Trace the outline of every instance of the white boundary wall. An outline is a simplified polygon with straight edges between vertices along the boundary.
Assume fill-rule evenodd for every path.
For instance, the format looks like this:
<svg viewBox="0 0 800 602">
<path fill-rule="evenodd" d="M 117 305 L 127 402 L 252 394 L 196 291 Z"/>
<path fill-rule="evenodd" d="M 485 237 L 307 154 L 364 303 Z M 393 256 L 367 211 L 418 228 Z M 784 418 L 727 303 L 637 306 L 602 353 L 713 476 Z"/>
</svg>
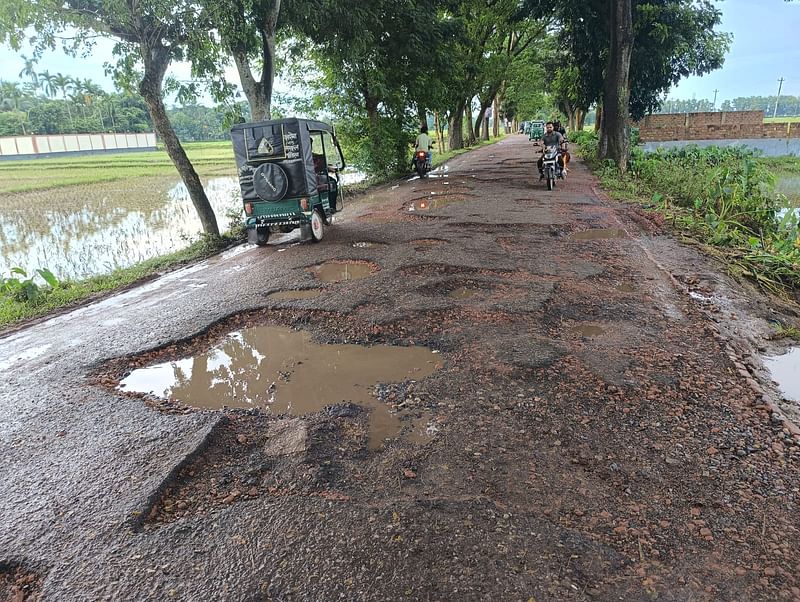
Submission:
<svg viewBox="0 0 800 602">
<path fill-rule="evenodd" d="M 31 156 L 55 153 L 86 151 L 94 151 L 155 148 L 156 144 L 156 135 L 152 133 L 137 133 L 133 134 L 115 133 L 99 133 L 95 134 L 69 134 L 20 136 L 0 138 L 0 157 L 9 157 L 22 155 Z"/>
</svg>

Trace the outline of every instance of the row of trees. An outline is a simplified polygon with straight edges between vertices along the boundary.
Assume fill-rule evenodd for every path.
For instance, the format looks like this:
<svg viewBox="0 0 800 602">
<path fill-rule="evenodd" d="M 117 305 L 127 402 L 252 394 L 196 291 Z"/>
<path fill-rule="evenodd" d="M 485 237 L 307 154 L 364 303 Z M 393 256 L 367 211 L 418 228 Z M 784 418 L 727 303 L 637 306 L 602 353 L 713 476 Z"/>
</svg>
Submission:
<svg viewBox="0 0 800 602">
<path fill-rule="evenodd" d="M 539 112 L 556 103 L 576 127 L 592 104 L 600 107 L 601 153 L 625 167 L 628 151 L 628 120 L 658 107 L 658 100 L 670 86 L 689 73 L 703 73 L 720 65 L 729 38 L 714 32 L 720 13 L 704 0 L 564 0 L 558 3 L 530 0 L 378 0 L 359 4 L 348 0 L 298 0 L 283 4 L 278 0 L 141 0 L 129 3 L 108 0 L 8 0 L 0 5 L 0 39 L 19 47 L 29 26 L 35 28 L 37 49 L 53 46 L 65 28 L 71 28 L 71 52 L 90 44 L 97 33 L 117 39 L 115 79 L 122 88 L 137 90 L 146 103 L 154 126 L 187 187 L 207 233 L 218 234 L 215 218 L 198 178 L 179 141 L 163 101 L 166 71 L 173 60 L 190 60 L 194 79 L 191 83 L 166 82 L 185 101 L 202 86 L 220 102 L 230 102 L 234 91 L 223 75 L 225 64 L 235 63 L 253 119 L 272 117 L 274 77 L 278 69 L 311 92 L 302 102 L 309 113 L 336 118 L 363 150 L 363 160 L 374 171 L 397 171 L 407 164 L 408 143 L 415 129 L 433 113 L 438 129 L 447 121 L 451 149 L 489 136 L 486 115 L 493 111 L 495 129 L 501 118 Z"/>
<path fill-rule="evenodd" d="M 777 116 L 783 117 L 800 115 L 800 96 L 779 96 L 760 96 L 740 97 L 724 101 L 716 108 L 713 101 L 705 99 L 691 99 L 687 100 L 669 99 L 662 102 L 659 113 L 678 113 L 708 111 L 718 110 L 725 111 L 733 111 L 756 110 L 764 111 L 767 116 L 772 116 L 774 111 Z M 778 101 L 776 112 L 775 110 L 776 100 Z"/>
<path fill-rule="evenodd" d="M 36 134 L 90 133 L 95 132 L 140 132 L 153 131 L 153 126 L 147 106 L 141 97 L 134 93 L 108 93 L 97 87 L 90 93 L 74 93 L 65 99 L 53 99 L 28 83 L 21 85 L 16 82 L 0 81 L 0 136 Z M 229 107 L 210 108 L 190 103 L 167 110 L 170 121 L 180 140 L 189 141 L 222 140 L 228 137 Z M 247 107 L 238 106 L 240 114 L 247 114 Z"/>
</svg>

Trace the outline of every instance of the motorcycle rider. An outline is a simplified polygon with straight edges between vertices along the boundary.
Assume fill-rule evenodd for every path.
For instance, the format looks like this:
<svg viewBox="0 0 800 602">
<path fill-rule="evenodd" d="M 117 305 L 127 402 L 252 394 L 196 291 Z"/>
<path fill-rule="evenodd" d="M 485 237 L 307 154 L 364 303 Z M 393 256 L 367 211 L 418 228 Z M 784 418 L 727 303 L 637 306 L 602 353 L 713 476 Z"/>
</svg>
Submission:
<svg viewBox="0 0 800 602">
<path fill-rule="evenodd" d="M 545 132 L 542 138 L 542 153 L 537 163 L 540 174 L 540 180 L 544 179 L 543 164 L 543 160 L 545 149 L 549 146 L 557 146 L 560 151 L 557 160 L 559 166 L 563 171 L 564 165 L 563 156 L 561 152 L 564 144 L 564 136 L 559 132 L 555 131 L 553 121 L 548 121 L 545 125 Z"/>
<path fill-rule="evenodd" d="M 415 156 L 417 151 L 424 150 L 427 154 L 427 160 L 429 165 L 431 165 L 432 157 L 432 150 L 433 140 L 428 134 L 428 130 L 427 125 L 422 125 L 420 129 L 420 133 L 417 137 L 415 143 Z"/>
</svg>

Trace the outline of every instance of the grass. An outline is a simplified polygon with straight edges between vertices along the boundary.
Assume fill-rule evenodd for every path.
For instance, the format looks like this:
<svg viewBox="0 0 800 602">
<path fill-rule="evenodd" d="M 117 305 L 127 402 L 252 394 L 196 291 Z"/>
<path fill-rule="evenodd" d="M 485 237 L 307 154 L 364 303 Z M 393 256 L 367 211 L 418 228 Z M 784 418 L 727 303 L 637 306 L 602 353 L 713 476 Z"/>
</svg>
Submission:
<svg viewBox="0 0 800 602">
<path fill-rule="evenodd" d="M 777 161 L 760 159 L 744 149 L 710 147 L 706 148 L 688 147 L 649 155 L 638 149 L 633 152 L 630 171 L 623 178 L 612 164 L 594 162 L 594 168 L 605 188 L 612 196 L 640 204 L 650 211 L 659 212 L 686 241 L 699 245 L 709 254 L 721 260 L 731 275 L 750 280 L 766 292 L 788 299 L 800 300 L 800 233 L 795 213 L 780 211 L 787 206 L 786 200 L 773 189 L 775 165 L 796 169 L 796 159 L 787 158 Z M 596 152 L 597 139 L 587 135 L 581 143 L 582 153 L 590 159 Z"/>
<path fill-rule="evenodd" d="M 764 122 L 767 123 L 796 123 L 800 122 L 800 116 L 782 116 L 780 117 L 765 117 Z"/>
<path fill-rule="evenodd" d="M 123 180 L 145 176 L 164 175 L 176 175 L 175 167 L 164 150 L 152 151 L 42 159 L 0 162 L 0 194 L 60 188 L 65 186 L 82 185 Z M 216 142 L 188 143 L 183 146 L 200 176 L 235 175 L 236 171 L 232 147 L 230 141 Z"/>
<path fill-rule="evenodd" d="M 0 329 L 16 322 L 41 316 L 101 294 L 118 289 L 150 277 L 211 256 L 242 240 L 236 231 L 217 238 L 206 237 L 177 252 L 151 259 L 131 267 L 116 270 L 109 274 L 94 277 L 76 282 L 63 282 L 59 287 L 47 290 L 37 299 L 27 302 L 21 302 L 5 296 L 0 296 Z"/>
</svg>

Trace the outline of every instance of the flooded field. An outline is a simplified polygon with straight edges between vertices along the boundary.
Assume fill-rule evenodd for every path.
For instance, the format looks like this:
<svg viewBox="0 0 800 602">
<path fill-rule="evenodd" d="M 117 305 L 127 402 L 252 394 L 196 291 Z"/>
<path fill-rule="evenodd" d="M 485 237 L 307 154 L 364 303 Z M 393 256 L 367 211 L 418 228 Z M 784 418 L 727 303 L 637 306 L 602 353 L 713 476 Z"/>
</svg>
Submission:
<svg viewBox="0 0 800 602">
<path fill-rule="evenodd" d="M 21 267 L 31 274 L 38 268 L 48 268 L 60 279 L 79 279 L 110 272 L 117 268 L 127 267 L 148 259 L 182 249 L 202 233 L 201 224 L 184 185 L 176 176 L 162 175 L 99 183 L 0 195 L 0 273 L 7 274 L 12 267 Z M 225 215 L 231 211 L 242 211 L 238 183 L 234 177 L 205 178 L 203 182 L 221 229 L 226 229 L 231 220 Z"/>
</svg>

